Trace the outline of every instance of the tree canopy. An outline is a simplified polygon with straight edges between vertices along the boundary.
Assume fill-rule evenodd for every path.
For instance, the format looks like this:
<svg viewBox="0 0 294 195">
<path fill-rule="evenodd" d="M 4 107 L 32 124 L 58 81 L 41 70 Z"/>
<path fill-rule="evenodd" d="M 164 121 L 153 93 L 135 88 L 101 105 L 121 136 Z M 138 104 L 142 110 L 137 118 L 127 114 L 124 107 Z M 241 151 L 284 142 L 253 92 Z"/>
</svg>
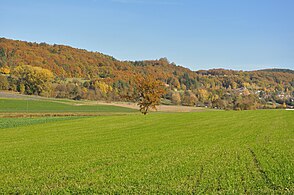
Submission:
<svg viewBox="0 0 294 195">
<path fill-rule="evenodd" d="M 142 113 L 142 114 L 146 115 L 150 109 L 152 109 L 157 110 L 156 106 L 160 104 L 161 97 L 166 93 L 165 86 L 164 88 L 164 83 L 158 80 L 157 80 L 151 76 L 147 76 L 143 77 L 137 77 L 136 80 L 136 99 L 138 100 L 138 104 Z"/>
<path fill-rule="evenodd" d="M 35 67 L 28 65 L 22 65 L 24 66 L 19 66 L 15 68 L 14 68 L 12 73 L 15 78 L 16 79 L 21 92 L 27 94 L 31 95 L 32 94 L 41 95 L 42 93 L 49 92 L 50 90 L 51 82 L 53 79 L 53 74 L 50 70 L 44 69 L 40 67 Z"/>
</svg>

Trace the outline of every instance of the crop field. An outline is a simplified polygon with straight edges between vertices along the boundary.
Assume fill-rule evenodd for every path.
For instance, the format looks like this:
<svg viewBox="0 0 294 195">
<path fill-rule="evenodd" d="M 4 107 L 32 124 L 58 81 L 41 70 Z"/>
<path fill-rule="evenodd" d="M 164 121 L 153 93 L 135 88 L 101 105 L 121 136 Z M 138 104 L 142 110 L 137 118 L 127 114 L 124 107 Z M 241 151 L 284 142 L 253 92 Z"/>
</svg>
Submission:
<svg viewBox="0 0 294 195">
<path fill-rule="evenodd" d="M 54 101 L 42 100 L 31 100 L 27 99 L 27 100 L 7 98 L 8 99 L 2 98 L 0 98 L 0 113 L 12 113 L 10 112 L 18 113 L 16 112 L 25 113 L 53 113 L 51 112 L 57 113 L 68 112 L 66 113 L 73 112 L 79 112 L 81 113 L 86 112 L 93 113 L 97 112 L 101 113 L 105 113 L 109 112 L 114 113 L 119 112 L 123 113 L 128 112 L 135 112 L 137 111 L 133 109 L 116 106 L 102 105 L 75 105 L 71 104 L 68 100 L 67 102 L 63 100 Z"/>
<path fill-rule="evenodd" d="M 112 193 L 132 193 L 141 194 L 160 193 L 177 194 L 196 193 L 213 194 L 217 193 L 240 194 L 294 194 L 294 111 L 262 110 L 260 111 L 240 111 L 185 113 L 153 113 L 146 116 L 137 114 L 117 116 L 43 118 L 0 118 L 0 194 L 19 193 Z"/>
</svg>

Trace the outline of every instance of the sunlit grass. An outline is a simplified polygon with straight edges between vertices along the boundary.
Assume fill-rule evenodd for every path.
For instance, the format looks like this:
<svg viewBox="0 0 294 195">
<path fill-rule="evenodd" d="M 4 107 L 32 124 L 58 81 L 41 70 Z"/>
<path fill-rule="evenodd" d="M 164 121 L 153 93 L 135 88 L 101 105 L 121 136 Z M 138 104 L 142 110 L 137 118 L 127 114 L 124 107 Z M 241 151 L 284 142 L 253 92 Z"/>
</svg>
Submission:
<svg viewBox="0 0 294 195">
<path fill-rule="evenodd" d="M 137 111 L 133 109 L 116 106 L 106 105 L 78 105 L 68 104 L 61 102 L 63 100 L 58 101 L 32 100 L 10 99 L 6 99 L 0 98 L 0 113 L 14 112 L 27 113 L 47 113 L 54 112 L 58 113 L 63 112 L 97 112 L 101 113 L 106 112 L 135 112 Z"/>
<path fill-rule="evenodd" d="M 121 116 L 105 116 L 67 120 L 40 122 L 36 124 L 0 129 L 0 193 L 66 193 L 144 193 L 200 193 L 213 194 L 217 193 L 242 194 L 246 193 L 253 194 L 294 193 L 294 144 L 294 112 L 261 110 L 263 111 L 186 113 L 170 114 L 131 115 Z M 17 121 L 26 119 L 11 119 Z"/>
</svg>

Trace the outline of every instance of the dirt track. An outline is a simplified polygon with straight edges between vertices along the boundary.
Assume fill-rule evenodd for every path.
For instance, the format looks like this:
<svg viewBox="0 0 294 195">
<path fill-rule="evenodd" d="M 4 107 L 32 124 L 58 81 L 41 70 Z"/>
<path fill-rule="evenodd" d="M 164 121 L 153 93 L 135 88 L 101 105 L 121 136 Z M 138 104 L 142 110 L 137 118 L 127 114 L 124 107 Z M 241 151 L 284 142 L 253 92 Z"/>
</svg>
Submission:
<svg viewBox="0 0 294 195">
<path fill-rule="evenodd" d="M 157 107 L 157 111 L 164 112 L 196 112 L 208 110 L 204 108 L 194 107 L 182 106 L 164 105 L 160 105 L 158 106 Z M 118 102 L 107 103 L 103 102 L 98 102 L 98 104 L 105 105 L 111 105 L 123 107 L 135 109 L 139 109 L 138 105 L 136 103 Z"/>
</svg>

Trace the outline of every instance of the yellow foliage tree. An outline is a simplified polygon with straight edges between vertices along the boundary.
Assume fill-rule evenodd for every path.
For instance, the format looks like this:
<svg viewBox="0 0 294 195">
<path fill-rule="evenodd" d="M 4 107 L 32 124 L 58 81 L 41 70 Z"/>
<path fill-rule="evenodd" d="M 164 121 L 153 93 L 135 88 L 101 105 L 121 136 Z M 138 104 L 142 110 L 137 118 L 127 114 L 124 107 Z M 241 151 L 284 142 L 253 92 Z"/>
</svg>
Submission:
<svg viewBox="0 0 294 195">
<path fill-rule="evenodd" d="M 177 105 L 180 105 L 181 103 L 181 98 L 180 93 L 176 92 L 175 91 L 172 95 L 172 102 Z"/>
<path fill-rule="evenodd" d="M 49 91 L 50 90 L 53 78 L 53 74 L 50 70 L 44 69 L 40 67 L 35 67 L 28 65 L 22 65 L 24 66 L 19 66 L 15 68 L 12 72 L 12 76 L 17 78 L 18 83 L 20 91 L 25 93 L 28 94 L 34 94 L 41 95 L 41 94 Z"/>
<path fill-rule="evenodd" d="M 10 74 L 10 68 L 8 67 L 4 67 L 6 66 L 0 68 L 0 73 L 5 74 Z"/>
<path fill-rule="evenodd" d="M 208 100 L 209 99 L 209 95 L 210 95 L 208 91 L 205 89 L 199 89 L 198 91 L 199 95 L 199 99 L 204 102 Z"/>
<path fill-rule="evenodd" d="M 105 94 L 112 91 L 113 89 L 113 88 L 104 82 L 98 81 L 95 82 L 95 87 L 97 87 L 101 92 Z"/>
</svg>

